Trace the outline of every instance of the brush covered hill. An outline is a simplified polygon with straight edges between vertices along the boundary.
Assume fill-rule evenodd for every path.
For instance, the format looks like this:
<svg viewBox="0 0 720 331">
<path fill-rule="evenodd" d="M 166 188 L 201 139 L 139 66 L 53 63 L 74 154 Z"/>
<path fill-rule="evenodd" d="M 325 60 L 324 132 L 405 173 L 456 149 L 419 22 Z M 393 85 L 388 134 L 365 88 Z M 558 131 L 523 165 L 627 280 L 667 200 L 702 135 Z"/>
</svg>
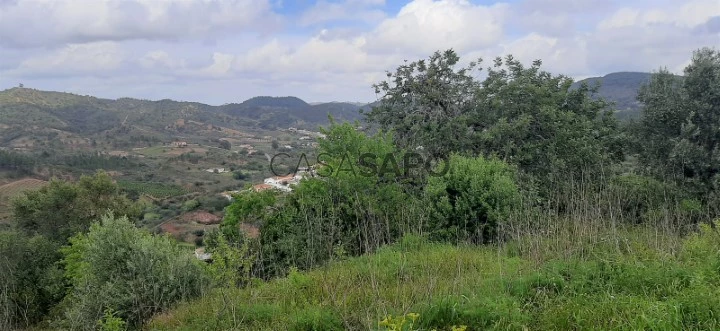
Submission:
<svg viewBox="0 0 720 331">
<path fill-rule="evenodd" d="M 328 123 L 328 115 L 339 121 L 350 121 L 361 120 L 360 106 L 351 103 L 337 102 L 323 103 L 311 105 L 296 97 L 276 97 L 262 96 L 252 98 L 239 104 L 230 104 L 221 106 L 220 110 L 224 113 L 240 117 L 257 119 L 261 128 L 268 129 L 279 127 L 284 128 L 292 126 L 311 129 L 319 125 Z"/>
<path fill-rule="evenodd" d="M 106 99 L 61 92 L 44 91 L 28 88 L 12 88 L 0 92 L 0 147 L 8 147 L 32 149 L 36 138 L 45 136 L 48 140 L 58 139 L 88 144 L 93 136 L 117 136 L 131 134 L 152 140 L 158 140 L 181 133 L 207 136 L 206 128 L 223 127 L 233 129 L 262 129 L 266 130 L 293 126 L 311 129 L 328 123 L 328 113 L 340 121 L 360 119 L 359 106 L 345 103 L 331 103 L 311 105 L 295 97 L 256 97 L 239 104 L 213 106 L 200 103 L 165 100 L 154 101 L 128 98 Z"/>
<path fill-rule="evenodd" d="M 582 83 L 586 83 L 590 86 L 600 85 L 598 92 L 598 96 L 615 103 L 616 111 L 616 116 L 620 119 L 628 119 L 640 117 L 641 104 L 636 99 L 639 90 L 641 86 L 649 81 L 651 74 L 642 72 L 614 72 L 601 77 L 593 77 L 578 81 L 573 85 L 577 87 Z"/>
</svg>

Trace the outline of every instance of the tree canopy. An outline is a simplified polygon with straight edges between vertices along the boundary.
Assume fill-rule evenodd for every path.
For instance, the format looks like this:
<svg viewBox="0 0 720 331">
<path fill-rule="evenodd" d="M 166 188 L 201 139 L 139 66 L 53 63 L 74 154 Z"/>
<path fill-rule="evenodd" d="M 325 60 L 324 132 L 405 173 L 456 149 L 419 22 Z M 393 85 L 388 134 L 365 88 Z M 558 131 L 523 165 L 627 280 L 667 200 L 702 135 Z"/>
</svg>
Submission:
<svg viewBox="0 0 720 331">
<path fill-rule="evenodd" d="M 82 176 L 76 184 L 56 179 L 51 181 L 48 185 L 36 191 L 29 191 L 13 202 L 14 217 L 19 228 L 29 234 L 39 234 L 56 241 L 63 242 L 76 233 L 86 231 L 92 222 L 108 211 L 113 211 L 119 215 L 126 215 L 131 219 L 138 219 L 140 212 L 138 206 L 121 194 L 117 185 L 107 173 L 101 171 L 92 176 Z"/>
<path fill-rule="evenodd" d="M 375 85 L 376 91 L 381 94 L 379 104 L 366 114 L 367 121 L 384 129 L 392 130 L 399 145 L 408 148 L 423 147 L 432 157 L 442 157 L 455 153 L 478 155 L 494 155 L 510 163 L 518 165 L 521 170 L 540 177 L 561 173 L 565 175 L 593 170 L 605 163 L 616 162 L 622 158 L 623 138 L 609 104 L 594 95 L 595 89 L 584 84 L 572 90 L 572 79 L 562 75 L 555 76 L 541 69 L 541 61 L 537 60 L 527 67 L 510 55 L 495 60 L 482 81 L 475 77 L 480 61 L 473 62 L 460 68 L 460 58 L 452 49 L 442 53 L 437 52 L 428 59 L 402 65 L 393 73 L 388 73 L 388 80 Z"/>
<path fill-rule="evenodd" d="M 684 70 L 684 77 L 673 76 L 666 70 L 661 70 L 652 76 L 652 80 L 641 89 L 638 98 L 643 104 L 643 118 L 636 131 L 638 154 L 647 166 L 646 170 L 655 175 L 675 179 L 697 194 L 716 192 L 720 189 L 720 51 L 708 48 L 704 48 L 695 52 L 690 63 Z"/>
</svg>

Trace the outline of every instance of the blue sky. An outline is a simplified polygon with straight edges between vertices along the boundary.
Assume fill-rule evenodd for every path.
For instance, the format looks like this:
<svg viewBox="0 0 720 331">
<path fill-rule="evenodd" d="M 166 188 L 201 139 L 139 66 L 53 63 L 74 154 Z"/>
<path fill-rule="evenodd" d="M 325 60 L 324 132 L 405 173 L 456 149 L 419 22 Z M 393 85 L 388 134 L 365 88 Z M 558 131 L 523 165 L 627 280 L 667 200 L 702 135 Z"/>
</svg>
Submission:
<svg viewBox="0 0 720 331">
<path fill-rule="evenodd" d="M 385 71 L 393 69 L 405 61 L 425 58 L 436 50 L 455 49 L 466 63 L 481 57 L 488 63 L 495 57 L 510 54 L 527 63 L 540 58 L 546 70 L 580 79 L 620 71 L 651 71 L 663 67 L 680 74 L 695 49 L 706 46 L 720 48 L 720 1 L 716 0 L 510 0 L 506 1 L 432 0 L 395 1 L 389 0 L 178 0 L 0 0 L 0 90 L 22 84 L 32 88 L 63 91 L 111 98 L 126 97 L 189 100 L 215 104 L 239 102 L 256 95 L 297 96 L 307 101 L 371 101 L 376 98 L 370 85 L 383 80 Z"/>
</svg>

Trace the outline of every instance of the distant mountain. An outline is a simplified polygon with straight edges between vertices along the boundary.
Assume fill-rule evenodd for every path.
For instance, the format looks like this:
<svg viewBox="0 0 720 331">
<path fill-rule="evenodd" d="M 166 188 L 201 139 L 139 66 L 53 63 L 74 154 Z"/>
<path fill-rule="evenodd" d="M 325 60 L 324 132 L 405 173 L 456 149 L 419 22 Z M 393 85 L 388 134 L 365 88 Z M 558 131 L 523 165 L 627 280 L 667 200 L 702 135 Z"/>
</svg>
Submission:
<svg viewBox="0 0 720 331">
<path fill-rule="evenodd" d="M 299 98 L 291 96 L 285 97 L 258 96 L 247 100 L 239 104 L 244 107 L 257 107 L 280 108 L 291 108 L 301 109 L 310 106 L 309 104 Z"/>
<path fill-rule="evenodd" d="M 618 118 L 623 119 L 636 118 L 640 116 L 641 104 L 636 100 L 637 94 L 641 86 L 650 80 L 651 73 L 635 72 L 616 72 L 600 77 L 593 77 L 578 81 L 573 85 L 577 87 L 584 82 L 590 86 L 594 86 L 599 83 L 600 85 L 598 95 L 606 100 L 614 102 L 617 110 L 616 114 Z"/>
<path fill-rule="evenodd" d="M 30 148 L 37 137 L 45 137 L 46 141 L 52 141 L 56 136 L 64 140 L 90 141 L 98 137 L 135 137 L 127 139 L 145 139 L 156 140 L 181 135 L 207 136 L 220 127 L 232 129 L 271 129 L 294 127 L 314 130 L 328 123 L 328 113 L 339 121 L 353 121 L 361 118 L 359 111 L 360 107 L 349 103 L 326 103 L 311 105 L 296 97 L 255 97 L 240 103 L 215 106 L 193 102 L 181 102 L 166 99 L 155 101 L 128 98 L 106 99 L 61 92 L 44 91 L 28 88 L 12 88 L 0 92 L 0 146 L 20 146 Z"/>
<path fill-rule="evenodd" d="M 128 98 L 106 99 L 61 92 L 44 91 L 27 88 L 12 88 L 0 92 L 0 124 L 10 125 L 17 124 L 28 126 L 34 125 L 78 133 L 96 133 L 116 127 L 137 125 L 147 129 L 160 130 L 172 125 L 179 119 L 219 125 L 253 126 L 255 122 L 250 119 L 232 118 L 226 115 L 212 112 L 213 106 L 192 102 L 181 102 L 169 100 L 152 101 Z"/>
<path fill-rule="evenodd" d="M 226 114 L 257 120 L 260 127 L 265 129 L 295 127 L 313 129 L 320 125 L 328 124 L 328 115 L 339 121 L 353 121 L 362 119 L 359 111 L 361 107 L 350 103 L 336 102 L 309 104 L 297 97 L 255 97 L 238 104 L 231 104 L 220 106 L 217 110 Z"/>
</svg>

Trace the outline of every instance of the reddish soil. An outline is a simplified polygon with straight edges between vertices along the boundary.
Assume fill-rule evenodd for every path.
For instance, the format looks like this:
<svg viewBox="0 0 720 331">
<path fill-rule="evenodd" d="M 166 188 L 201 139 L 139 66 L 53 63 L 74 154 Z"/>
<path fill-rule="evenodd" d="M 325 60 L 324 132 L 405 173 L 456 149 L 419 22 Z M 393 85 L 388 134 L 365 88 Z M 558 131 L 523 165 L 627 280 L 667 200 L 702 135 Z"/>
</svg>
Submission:
<svg viewBox="0 0 720 331">
<path fill-rule="evenodd" d="M 196 211 L 194 212 L 187 213 L 181 216 L 182 221 L 189 222 L 194 222 L 207 225 L 215 224 L 219 224 L 221 222 L 221 218 L 218 216 L 205 211 Z"/>
</svg>

